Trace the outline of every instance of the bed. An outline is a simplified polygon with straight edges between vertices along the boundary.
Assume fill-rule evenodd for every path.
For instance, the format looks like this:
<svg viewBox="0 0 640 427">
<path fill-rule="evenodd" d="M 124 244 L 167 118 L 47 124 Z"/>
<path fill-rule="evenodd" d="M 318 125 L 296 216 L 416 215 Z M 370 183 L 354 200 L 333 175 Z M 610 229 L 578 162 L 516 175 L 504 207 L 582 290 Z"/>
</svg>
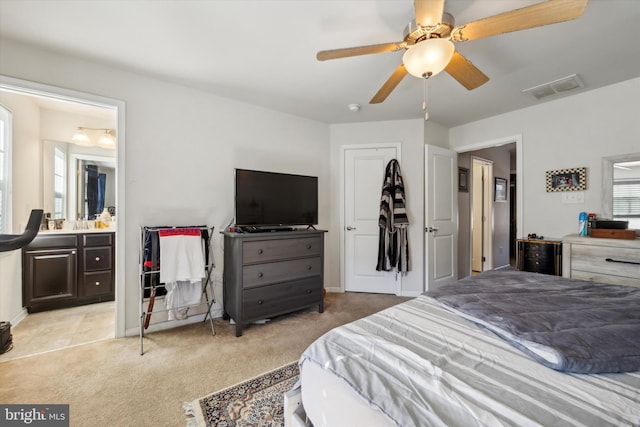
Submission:
<svg viewBox="0 0 640 427">
<path fill-rule="evenodd" d="M 315 427 L 330 426 L 636 426 L 640 423 L 640 288 L 599 284 L 511 270 L 496 270 L 470 277 L 346 325 L 333 329 L 310 345 L 300 359 L 301 410 Z M 524 317 L 532 321 L 522 323 Z"/>
</svg>

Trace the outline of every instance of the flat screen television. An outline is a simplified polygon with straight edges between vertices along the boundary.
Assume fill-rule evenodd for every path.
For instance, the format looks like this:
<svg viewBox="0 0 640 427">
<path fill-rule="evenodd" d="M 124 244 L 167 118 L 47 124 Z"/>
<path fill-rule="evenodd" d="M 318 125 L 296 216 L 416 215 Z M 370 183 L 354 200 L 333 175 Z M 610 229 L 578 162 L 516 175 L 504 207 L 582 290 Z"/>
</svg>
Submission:
<svg viewBox="0 0 640 427">
<path fill-rule="evenodd" d="M 235 169 L 235 222 L 237 226 L 268 227 L 299 225 L 318 225 L 318 177 L 240 169 Z"/>
</svg>

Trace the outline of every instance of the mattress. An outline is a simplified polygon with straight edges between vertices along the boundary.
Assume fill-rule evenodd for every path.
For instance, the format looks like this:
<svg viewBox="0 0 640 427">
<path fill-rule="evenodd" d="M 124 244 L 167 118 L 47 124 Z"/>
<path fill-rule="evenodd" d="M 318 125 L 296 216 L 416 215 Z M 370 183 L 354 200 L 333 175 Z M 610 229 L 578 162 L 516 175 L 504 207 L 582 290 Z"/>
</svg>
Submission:
<svg viewBox="0 0 640 427">
<path fill-rule="evenodd" d="M 422 296 L 333 330 L 316 340 L 300 358 L 302 402 L 309 418 L 314 426 L 446 426 L 640 426 L 640 372 L 605 374 L 585 374 L 563 373 L 544 366 L 489 331 L 455 314 L 429 298 Z"/>
</svg>

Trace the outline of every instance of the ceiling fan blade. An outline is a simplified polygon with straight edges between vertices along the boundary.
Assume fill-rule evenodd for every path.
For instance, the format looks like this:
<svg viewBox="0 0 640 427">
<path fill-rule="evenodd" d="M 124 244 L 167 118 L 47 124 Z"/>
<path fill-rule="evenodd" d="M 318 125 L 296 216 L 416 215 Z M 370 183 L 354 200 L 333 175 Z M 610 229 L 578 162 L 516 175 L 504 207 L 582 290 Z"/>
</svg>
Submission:
<svg viewBox="0 0 640 427">
<path fill-rule="evenodd" d="M 371 104 L 375 104 L 383 102 L 388 96 L 408 73 L 404 65 L 400 64 L 375 95 L 373 97 L 369 102 Z"/>
<path fill-rule="evenodd" d="M 444 70 L 448 73 L 468 90 L 472 90 L 482 85 L 490 79 L 477 68 L 467 59 L 455 50 L 453 57 Z"/>
<path fill-rule="evenodd" d="M 432 27 L 440 23 L 441 23 L 444 10 L 444 0 L 414 0 L 415 15 L 416 19 L 416 24 L 421 26 Z"/>
<path fill-rule="evenodd" d="M 388 43 L 355 47 L 320 51 L 316 55 L 317 60 L 321 61 L 370 54 L 373 54 L 389 52 L 400 50 L 406 48 L 406 42 L 391 42 L 393 43 Z"/>
<path fill-rule="evenodd" d="M 491 36 L 571 20 L 581 16 L 589 0 L 549 0 L 547 1 L 475 21 L 456 27 L 452 32 L 453 41 L 462 41 L 473 40 Z"/>
</svg>

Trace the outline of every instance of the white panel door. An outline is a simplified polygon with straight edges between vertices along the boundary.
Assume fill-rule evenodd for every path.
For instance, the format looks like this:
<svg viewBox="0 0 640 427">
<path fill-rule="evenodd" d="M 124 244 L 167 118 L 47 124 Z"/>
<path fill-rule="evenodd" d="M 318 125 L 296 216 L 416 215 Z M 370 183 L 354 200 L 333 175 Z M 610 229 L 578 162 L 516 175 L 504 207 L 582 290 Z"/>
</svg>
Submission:
<svg viewBox="0 0 640 427">
<path fill-rule="evenodd" d="M 395 294 L 399 292 L 400 287 L 399 280 L 394 273 L 376 271 L 378 251 L 379 233 L 378 222 L 379 218 L 381 193 L 386 165 L 392 159 L 398 156 L 397 147 L 382 147 L 380 148 L 349 148 L 344 150 L 344 249 L 344 258 L 343 262 L 345 291 Z"/>
<path fill-rule="evenodd" d="M 457 172 L 457 153 L 440 147 L 425 145 L 425 152 L 425 280 L 426 290 L 433 290 L 443 284 L 457 279 L 457 239 L 458 235 Z"/>
</svg>

